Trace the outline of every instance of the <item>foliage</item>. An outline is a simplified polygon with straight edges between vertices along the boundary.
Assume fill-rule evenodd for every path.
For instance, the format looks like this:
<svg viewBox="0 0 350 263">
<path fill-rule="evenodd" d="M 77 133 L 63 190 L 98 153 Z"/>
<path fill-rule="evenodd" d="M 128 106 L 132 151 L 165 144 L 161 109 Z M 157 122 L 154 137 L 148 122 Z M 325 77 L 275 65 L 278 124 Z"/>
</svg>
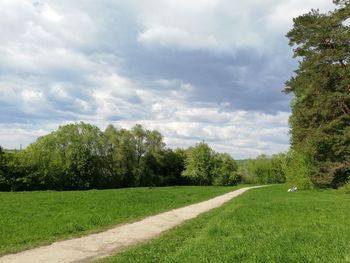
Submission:
<svg viewBox="0 0 350 263">
<path fill-rule="evenodd" d="M 241 181 L 241 176 L 237 172 L 238 167 L 236 163 L 230 155 L 225 153 L 221 154 L 216 152 L 210 148 L 208 144 L 201 142 L 194 147 L 190 147 L 186 152 L 185 169 L 182 173 L 183 176 L 189 178 L 191 181 L 200 185 L 235 185 Z"/>
<path fill-rule="evenodd" d="M 229 154 L 225 153 L 217 153 L 214 157 L 214 161 L 215 165 L 214 170 L 214 180 L 213 184 L 216 185 L 235 185 L 241 182 L 241 175 L 237 172 L 238 167 L 237 163 L 235 161 Z"/>
<path fill-rule="evenodd" d="M 270 157 L 264 155 L 260 155 L 255 159 L 247 160 L 244 165 L 240 168 L 240 172 L 242 175 L 244 183 L 255 184 L 263 184 L 284 183 L 286 180 L 286 154 L 277 154 Z"/>
<path fill-rule="evenodd" d="M 206 143 L 201 143 L 186 150 L 180 149 L 173 150 L 166 147 L 162 136 L 158 131 L 145 129 L 140 125 L 136 125 L 130 130 L 116 128 L 111 124 L 102 132 L 95 126 L 82 122 L 59 127 L 59 129 L 39 138 L 24 150 L 4 152 L 0 147 L 0 191 L 47 190 L 73 190 L 149 186 L 184 185 L 189 184 L 212 185 L 230 185 L 237 184 L 241 179 L 236 172 L 237 166 L 232 158 L 227 154 L 216 154 Z"/>
<path fill-rule="evenodd" d="M 0 177 L 0 191 L 11 191 L 9 190 L 15 191 L 19 190 L 24 189 L 26 184 L 29 179 L 23 175 L 28 172 L 28 170 L 24 163 L 24 157 L 22 153 L 17 151 L 5 151 L 2 155 L 2 170 L 3 174 Z"/>
<path fill-rule="evenodd" d="M 143 188 L 135 188 L 108 190 L 70 191 L 61 192 L 45 191 L 0 193 L 0 213 L 1 217 L 0 224 L 0 254 L 14 252 L 39 245 L 48 244 L 61 239 L 103 230 L 109 228 L 114 225 L 131 222 L 151 215 L 205 200 L 227 192 L 232 191 L 233 187 L 212 187 L 183 186 L 179 187 Z"/>
<path fill-rule="evenodd" d="M 5 166 L 5 154 L 2 147 L 0 145 L 0 190 L 6 188 L 7 182 L 6 184 L 5 171 L 6 167 Z"/>
<path fill-rule="evenodd" d="M 138 246 L 133 247 L 109 258 L 99 261 L 104 263 L 139 262 L 179 262 L 183 263 L 190 262 L 291 262 L 348 262 L 350 254 L 350 230 L 349 226 L 350 208 L 350 196 L 339 191 L 327 190 L 319 191 L 313 190 L 301 191 L 294 193 L 287 193 L 287 186 L 280 185 L 251 190 L 220 208 L 209 212 L 189 221 L 178 227 L 169 231 L 160 237 Z"/>
<path fill-rule="evenodd" d="M 312 183 L 309 176 L 309 163 L 305 157 L 300 153 L 292 150 L 288 154 L 286 160 L 286 176 L 288 184 L 290 187 L 295 186 L 299 188 L 297 189 L 308 189 L 312 188 Z"/>
<path fill-rule="evenodd" d="M 195 146 L 188 149 L 186 153 L 185 165 L 185 169 L 182 174 L 183 176 L 191 178 L 192 180 L 200 185 L 211 185 L 213 181 L 214 156 L 214 152 L 206 143 L 202 142 Z"/>
<path fill-rule="evenodd" d="M 106 179 L 103 186 L 111 188 L 118 187 L 136 186 L 135 169 L 134 165 L 136 161 L 136 142 L 134 137 L 130 131 L 124 129 L 118 130 L 113 126 L 109 125 L 104 132 L 105 163 L 106 167 Z"/>
<path fill-rule="evenodd" d="M 350 180 L 346 183 L 345 184 L 342 188 L 342 190 L 346 192 L 346 193 L 350 193 Z"/>
<path fill-rule="evenodd" d="M 22 151 L 5 154 L 5 168 L 6 172 L 0 172 L 0 190 L 42 190 L 46 189 L 63 190 L 69 190 L 99 188 L 110 188 L 121 187 L 177 184 L 176 179 L 180 177 L 181 172 L 178 166 L 182 167 L 182 163 L 178 161 L 170 162 L 166 159 L 174 159 L 172 150 L 165 149 L 162 136 L 159 132 L 145 130 L 141 125 L 137 125 L 130 131 L 123 129 L 119 130 L 109 125 L 103 133 L 95 126 L 84 123 L 64 125 L 56 131 L 42 137 Z"/>
<path fill-rule="evenodd" d="M 99 129 L 95 126 L 83 123 L 77 124 L 70 124 L 59 128 L 58 130 L 40 138 L 34 143 L 21 152 L 22 157 L 22 161 L 27 169 L 26 177 L 26 185 L 25 189 L 32 189 L 36 190 L 45 189 L 55 189 L 60 190 L 97 188 L 104 175 L 104 169 L 102 169 L 103 157 L 102 134 Z"/>
<path fill-rule="evenodd" d="M 308 13 L 294 19 L 294 27 L 287 35 L 290 41 L 290 45 L 295 47 L 294 52 L 294 57 L 299 57 L 300 63 L 295 76 L 288 81 L 285 91 L 294 93 L 294 99 L 292 105 L 292 115 L 290 119 L 292 148 L 302 162 L 301 166 L 307 169 L 305 173 L 315 185 L 323 187 L 339 187 L 347 181 L 350 175 L 350 64 L 350 29 L 343 22 L 350 17 L 350 1 L 338 0 L 333 1 L 337 6 L 335 10 L 324 15 L 317 10 L 313 10 Z M 307 167 L 302 163 L 307 159 Z"/>
</svg>

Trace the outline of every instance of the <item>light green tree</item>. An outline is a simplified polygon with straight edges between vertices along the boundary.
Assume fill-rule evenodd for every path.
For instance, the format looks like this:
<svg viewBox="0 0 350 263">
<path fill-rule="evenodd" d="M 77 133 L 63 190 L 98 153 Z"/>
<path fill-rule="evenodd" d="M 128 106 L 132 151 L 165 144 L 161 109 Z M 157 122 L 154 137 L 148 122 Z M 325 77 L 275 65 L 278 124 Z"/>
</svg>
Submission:
<svg viewBox="0 0 350 263">
<path fill-rule="evenodd" d="M 182 174 L 183 176 L 188 177 L 198 184 L 203 185 L 211 185 L 213 181 L 214 163 L 214 157 L 215 153 L 206 143 L 202 142 L 193 147 L 190 147 L 187 151 L 187 157 L 185 161 L 185 169 Z"/>
</svg>

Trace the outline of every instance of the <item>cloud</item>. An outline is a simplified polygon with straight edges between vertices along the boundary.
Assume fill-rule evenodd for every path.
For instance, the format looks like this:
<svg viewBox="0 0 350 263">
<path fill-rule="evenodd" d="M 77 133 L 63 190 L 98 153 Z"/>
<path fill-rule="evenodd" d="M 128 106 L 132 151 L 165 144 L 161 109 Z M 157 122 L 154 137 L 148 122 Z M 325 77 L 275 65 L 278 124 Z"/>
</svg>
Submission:
<svg viewBox="0 0 350 263">
<path fill-rule="evenodd" d="M 289 78 L 296 65 L 291 59 L 291 51 L 284 36 L 292 24 L 291 18 L 307 11 L 312 7 L 327 10 L 331 5 L 328 0 L 245 1 L 211 0 L 186 1 L 180 0 L 113 1 L 109 0 L 93 1 L 43 0 L 35 1 L 3 0 L 0 15 L 0 32 L 2 39 L 0 46 L 0 145 L 11 148 L 27 145 L 38 137 L 55 129 L 60 125 L 78 121 L 87 121 L 104 128 L 109 122 L 120 127 L 130 127 L 137 123 L 144 124 L 148 129 L 160 129 L 170 147 L 188 146 L 202 140 L 208 141 L 216 150 L 230 152 L 236 158 L 253 157 L 261 153 L 272 153 L 288 149 L 288 119 L 290 97 L 281 93 L 285 80 Z"/>
<path fill-rule="evenodd" d="M 213 36 L 203 35 L 194 35 L 189 32 L 177 27 L 167 27 L 160 25 L 155 25 L 147 27 L 148 29 L 140 33 L 137 38 L 139 42 L 147 44 L 159 44 L 163 46 L 170 46 L 174 45 L 182 48 L 195 49 L 213 49 L 218 46 L 218 42 Z"/>
<path fill-rule="evenodd" d="M 214 0 L 198 1 L 193 2 L 168 0 L 162 1 L 148 0 L 137 6 L 138 14 L 138 19 L 142 25 L 142 29 L 138 35 L 138 40 L 144 44 L 151 44 L 191 50 L 198 49 L 200 50 L 204 49 L 214 52 L 236 52 L 240 49 L 252 48 L 262 52 L 271 52 L 271 48 L 281 32 L 285 32 L 292 26 L 292 18 L 306 12 L 315 7 L 328 11 L 331 6 L 331 1 L 307 0 L 309 1 L 296 0 L 280 1 L 276 0 L 260 1 L 253 0 L 245 1 Z"/>
<path fill-rule="evenodd" d="M 167 87 L 163 89 L 137 90 L 135 92 L 140 95 L 141 101 L 138 108 L 133 104 L 129 104 L 118 96 L 114 97 L 105 91 L 100 93 L 106 96 L 98 99 L 98 113 L 90 115 L 81 115 L 79 119 L 96 124 L 103 129 L 109 122 L 117 126 L 129 128 L 139 122 L 147 128 L 160 130 L 165 137 L 167 144 L 172 147 L 186 147 L 204 139 L 216 150 L 229 152 L 237 158 L 250 157 L 257 155 L 263 152 L 270 153 L 288 149 L 287 125 L 288 113 L 281 112 L 274 115 L 243 111 L 231 111 L 227 109 L 227 105 L 210 105 L 199 102 L 190 105 L 185 98 L 189 95 L 190 86 L 177 80 L 160 80 L 154 82 Z M 48 121 L 41 121 L 34 123 L 2 124 L 0 138 L 6 139 L 3 142 L 6 147 L 19 148 L 19 144 L 25 146 L 37 137 L 58 128 L 54 117 Z M 38 100 L 43 100 L 41 92 L 32 92 L 24 91 L 24 101 L 28 101 L 25 107 L 30 107 L 31 103 L 37 104 Z M 62 87 L 58 86 L 54 90 L 57 95 L 64 98 L 69 97 L 69 93 L 65 91 Z M 263 143 L 267 141 L 274 141 L 270 146 Z M 60 124 L 68 123 L 68 120 L 61 120 Z M 112 120 L 119 115 L 120 119 Z M 42 101 L 39 105 L 45 105 Z M 11 137 L 11 133 L 17 135 Z M 26 112 L 31 112 L 27 108 Z M 38 112 L 47 112 L 43 110 Z"/>
<path fill-rule="evenodd" d="M 228 152 L 236 158 L 243 158 L 254 157 L 262 153 L 271 154 L 283 151 L 287 151 L 289 146 L 288 131 L 288 121 L 289 113 L 285 112 L 280 112 L 274 115 L 270 114 L 263 114 L 255 112 L 239 111 L 238 112 L 224 111 L 220 114 L 217 108 L 210 107 L 192 108 L 186 108 L 183 104 L 173 109 L 177 117 L 176 120 L 170 120 L 166 118 L 162 118 L 149 120 L 145 119 L 139 121 L 141 124 L 150 129 L 156 129 L 162 132 L 169 147 L 187 147 L 203 140 L 207 142 L 217 151 Z M 127 121 L 117 122 L 123 127 L 132 127 L 134 122 Z M 217 121 L 216 116 L 214 112 L 225 116 L 225 120 Z M 203 120 L 202 115 L 198 115 L 197 118 L 192 115 L 196 111 L 201 113 L 209 119 Z"/>
</svg>

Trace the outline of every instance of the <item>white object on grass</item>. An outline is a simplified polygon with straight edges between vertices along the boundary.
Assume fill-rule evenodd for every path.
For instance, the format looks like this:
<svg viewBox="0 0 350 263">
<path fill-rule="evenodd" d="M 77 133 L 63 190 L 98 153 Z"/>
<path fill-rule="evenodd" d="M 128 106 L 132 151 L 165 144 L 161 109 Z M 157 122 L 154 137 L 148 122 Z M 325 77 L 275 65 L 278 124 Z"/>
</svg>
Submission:
<svg viewBox="0 0 350 263">
<path fill-rule="evenodd" d="M 297 187 L 295 186 L 291 187 L 293 188 L 288 189 L 288 192 L 296 192 L 297 191 Z"/>
</svg>

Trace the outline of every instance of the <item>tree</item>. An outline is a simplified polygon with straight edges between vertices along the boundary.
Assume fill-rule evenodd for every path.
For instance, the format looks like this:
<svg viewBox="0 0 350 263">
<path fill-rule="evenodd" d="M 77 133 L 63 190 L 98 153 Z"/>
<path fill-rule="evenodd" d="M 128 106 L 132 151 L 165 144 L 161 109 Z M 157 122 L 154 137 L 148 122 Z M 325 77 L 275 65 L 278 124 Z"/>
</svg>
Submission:
<svg viewBox="0 0 350 263">
<path fill-rule="evenodd" d="M 141 170 L 140 181 L 140 185 L 145 186 L 153 186 L 163 184 L 164 178 L 167 174 L 163 174 L 162 168 L 164 160 L 165 161 L 164 157 L 166 156 L 165 144 L 164 144 L 162 135 L 158 131 L 154 130 L 152 131 L 146 130 L 145 133 L 144 152 L 145 150 Z"/>
<path fill-rule="evenodd" d="M 13 151 L 8 151 L 4 152 L 3 157 L 4 164 L 3 169 L 3 176 L 1 182 L 2 186 L 2 190 L 9 191 L 13 191 L 30 190 L 31 178 L 27 175 L 31 172 L 28 166 L 24 160 L 24 152 L 15 150 Z"/>
<path fill-rule="evenodd" d="M 136 151 L 135 146 L 135 140 L 133 136 L 130 131 L 124 129 L 118 130 L 112 125 L 109 125 L 106 129 L 104 133 L 104 143 L 105 157 L 106 159 L 105 164 L 107 168 L 107 175 L 106 179 L 104 183 L 105 187 L 119 187 L 136 186 L 136 182 L 134 172 Z"/>
<path fill-rule="evenodd" d="M 98 188 L 112 188 L 136 186 L 157 186 L 195 184 L 208 185 L 215 183 L 219 185 L 231 185 L 236 183 L 239 177 L 236 173 L 237 166 L 234 160 L 227 154 L 217 154 L 204 142 L 186 150 L 180 149 L 173 150 L 166 147 L 161 133 L 155 130 L 148 130 L 139 125 L 134 126 L 131 130 L 117 129 L 111 124 L 102 132 L 95 126 L 82 122 L 61 126 L 57 130 L 39 138 L 24 150 L 4 152 L 0 146 L 0 190 L 7 191 L 36 190 L 72 190 Z"/>
<path fill-rule="evenodd" d="M 213 174 L 214 178 L 214 185 L 234 185 L 238 184 L 241 180 L 241 175 L 237 172 L 238 168 L 238 166 L 234 159 L 228 154 L 226 153 L 217 153 L 214 157 L 214 170 Z"/>
<path fill-rule="evenodd" d="M 299 189 L 308 189 L 312 187 L 312 183 L 310 178 L 309 175 L 309 165 L 302 154 L 293 150 L 290 150 L 287 155 L 286 158 L 286 171 L 285 171 L 287 183 L 291 186 L 298 186 Z"/>
<path fill-rule="evenodd" d="M 7 184 L 5 172 L 6 172 L 5 154 L 2 147 L 0 145 L 0 191 L 8 190 L 8 184 Z"/>
<path fill-rule="evenodd" d="M 350 15 L 350 6 L 349 1 L 335 0 L 336 10 L 323 15 L 317 10 L 312 10 L 308 13 L 294 19 L 294 27 L 287 35 L 290 41 L 290 45 L 295 47 L 293 56 L 300 58 L 299 66 L 294 77 L 287 81 L 285 92 L 294 94 L 294 99 L 292 103 L 292 114 L 290 119 L 291 133 L 291 146 L 297 157 L 304 162 L 303 167 L 307 167 L 306 175 L 316 186 L 330 186 L 337 187 L 345 183 L 350 175 L 350 67 L 349 63 L 350 57 L 350 28 L 343 23 Z"/>
<path fill-rule="evenodd" d="M 5 154 L 2 147 L 0 145 L 0 176 L 4 174 L 5 166 L 5 156 L 4 156 Z"/>
<path fill-rule="evenodd" d="M 185 169 L 182 174 L 182 175 L 191 179 L 200 185 L 211 185 L 213 181 L 213 167 L 214 169 L 213 157 L 215 153 L 206 143 L 202 142 L 193 147 L 190 147 L 187 151 L 187 157 L 185 161 Z"/>
<path fill-rule="evenodd" d="M 69 124 L 61 127 L 56 131 L 41 137 L 34 143 L 30 145 L 23 151 L 20 160 L 26 171 L 24 177 L 30 189 L 54 189 L 58 190 L 79 189 L 87 189 L 99 186 L 103 178 L 105 170 L 103 160 L 102 135 L 99 129 L 95 126 L 81 122 L 78 124 Z"/>
<path fill-rule="evenodd" d="M 146 139 L 146 132 L 140 124 L 136 124 L 132 129 L 131 132 L 134 138 L 135 142 L 136 163 L 134 170 L 135 170 L 135 175 L 137 179 L 138 183 L 138 185 L 141 185 L 143 180 L 143 170 L 142 159 L 146 151 L 145 143 Z"/>
<path fill-rule="evenodd" d="M 185 179 L 187 178 L 182 177 L 182 171 L 184 170 L 185 164 L 185 151 L 182 149 L 177 148 L 174 151 L 170 149 L 166 149 L 163 153 L 161 163 L 161 169 L 160 174 L 162 175 L 160 185 L 181 185 L 188 184 L 188 180 Z"/>
<path fill-rule="evenodd" d="M 255 159 L 251 159 L 246 161 L 244 166 L 241 172 L 243 175 L 243 181 L 246 183 L 272 184 L 277 183 L 284 183 L 286 180 L 286 171 L 287 167 L 286 158 L 286 154 L 282 153 L 270 156 L 264 155 L 260 155 Z"/>
<path fill-rule="evenodd" d="M 163 162 L 167 162 L 165 158 L 170 156 L 169 151 L 165 148 L 165 144 L 163 141 L 163 137 L 159 132 L 155 130 L 151 131 L 143 128 L 139 123 L 132 128 L 131 133 L 133 135 L 135 143 L 136 162 L 134 170 L 138 186 L 148 186 L 163 185 L 166 181 L 165 177 L 168 175 L 163 173 L 170 170 L 164 168 Z"/>
<path fill-rule="evenodd" d="M 271 163 L 269 158 L 265 155 L 260 155 L 255 159 L 247 161 L 247 165 L 250 177 L 254 178 L 253 181 L 255 183 L 265 184 L 270 183 L 274 183 L 270 178 L 271 167 Z"/>
</svg>

